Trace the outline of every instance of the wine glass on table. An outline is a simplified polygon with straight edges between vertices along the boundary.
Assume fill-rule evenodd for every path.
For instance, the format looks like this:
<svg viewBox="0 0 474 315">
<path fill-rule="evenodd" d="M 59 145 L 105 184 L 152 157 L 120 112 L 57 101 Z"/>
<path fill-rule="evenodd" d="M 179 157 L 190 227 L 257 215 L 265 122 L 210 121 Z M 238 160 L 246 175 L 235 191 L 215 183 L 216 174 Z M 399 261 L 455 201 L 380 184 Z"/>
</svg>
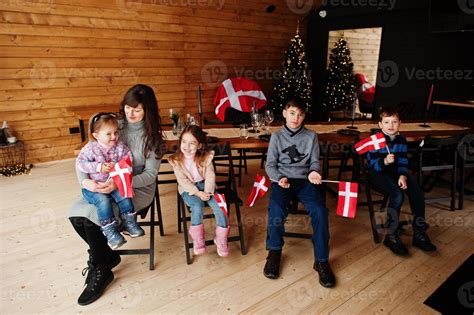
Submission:
<svg viewBox="0 0 474 315">
<path fill-rule="evenodd" d="M 270 126 L 274 119 L 274 115 L 272 110 L 268 109 L 266 110 L 265 111 L 265 115 L 264 117 L 266 129 L 266 134 L 270 134 Z"/>
<path fill-rule="evenodd" d="M 261 125 L 262 119 L 260 114 L 258 113 L 252 113 L 251 116 L 251 122 L 253 129 L 254 134 L 255 132 L 255 138 L 258 138 L 258 129 Z"/>
</svg>

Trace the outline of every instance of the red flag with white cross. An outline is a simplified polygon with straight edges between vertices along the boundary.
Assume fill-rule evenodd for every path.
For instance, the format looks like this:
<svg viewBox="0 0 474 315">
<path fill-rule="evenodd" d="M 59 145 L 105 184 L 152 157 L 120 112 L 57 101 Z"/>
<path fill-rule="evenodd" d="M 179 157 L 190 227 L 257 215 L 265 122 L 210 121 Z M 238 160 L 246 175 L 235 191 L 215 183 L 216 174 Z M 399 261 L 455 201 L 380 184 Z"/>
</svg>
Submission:
<svg viewBox="0 0 474 315">
<path fill-rule="evenodd" d="M 266 98 L 257 82 L 243 77 L 236 77 L 224 80 L 218 89 L 214 99 L 215 111 L 216 116 L 223 122 L 225 119 L 225 110 L 230 107 L 242 112 L 252 112 L 254 103 L 257 111 L 258 110 L 267 104 Z"/>
<path fill-rule="evenodd" d="M 385 137 L 383 133 L 378 133 L 376 134 L 371 136 L 356 143 L 354 146 L 358 154 L 360 155 L 364 153 L 369 151 L 378 150 L 385 147 L 386 146 L 386 142 Z"/>
<path fill-rule="evenodd" d="M 358 191 L 358 184 L 350 182 L 344 182 L 340 181 L 339 184 L 338 200 L 336 214 L 343 217 L 354 218 L 356 214 L 357 203 Z"/>
<path fill-rule="evenodd" d="M 132 186 L 132 164 L 131 160 L 129 156 L 125 157 L 127 158 L 122 159 L 118 162 L 117 162 L 112 170 L 109 174 L 114 181 L 122 197 L 133 198 L 134 194 Z"/>
<path fill-rule="evenodd" d="M 228 225 L 229 225 L 228 214 L 227 205 L 224 194 L 214 193 L 214 198 L 216 199 L 217 203 L 224 214 L 226 218 L 227 224 Z"/>
<path fill-rule="evenodd" d="M 253 186 L 253 188 L 249 197 L 246 204 L 247 206 L 251 207 L 255 204 L 256 200 L 261 198 L 269 190 L 269 186 L 267 178 L 257 173 L 255 182 Z"/>
</svg>

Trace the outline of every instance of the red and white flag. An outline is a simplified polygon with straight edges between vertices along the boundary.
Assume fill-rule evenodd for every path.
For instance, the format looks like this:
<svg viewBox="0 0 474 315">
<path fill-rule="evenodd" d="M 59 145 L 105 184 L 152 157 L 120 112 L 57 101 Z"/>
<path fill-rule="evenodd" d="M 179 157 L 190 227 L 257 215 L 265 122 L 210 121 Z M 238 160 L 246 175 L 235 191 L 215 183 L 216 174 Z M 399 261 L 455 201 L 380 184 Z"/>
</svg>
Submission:
<svg viewBox="0 0 474 315">
<path fill-rule="evenodd" d="M 224 194 L 214 193 L 214 197 L 216 200 L 220 208 L 224 214 L 226 218 L 227 224 L 228 227 L 229 225 L 228 214 L 227 205 Z"/>
<path fill-rule="evenodd" d="M 343 217 L 354 218 L 356 213 L 357 204 L 358 188 L 358 184 L 350 182 L 344 182 L 340 181 L 339 184 L 338 200 L 336 214 Z"/>
<path fill-rule="evenodd" d="M 214 100 L 215 112 L 216 115 L 223 123 L 225 119 L 225 112 L 228 107 L 231 107 L 242 112 L 252 112 L 254 102 L 257 110 L 266 105 L 266 98 L 257 82 L 243 77 L 237 77 L 235 78 L 226 79 L 219 87 Z"/>
<path fill-rule="evenodd" d="M 246 205 L 250 207 L 252 207 L 257 199 L 261 198 L 269 189 L 269 186 L 267 178 L 257 173 L 255 182 L 252 189 L 251 193 L 248 198 Z"/>
<path fill-rule="evenodd" d="M 376 150 L 386 147 L 386 142 L 385 137 L 383 133 L 378 133 L 376 134 L 371 136 L 356 143 L 354 147 L 359 155 L 369 151 Z"/>
<path fill-rule="evenodd" d="M 132 164 L 131 160 L 129 156 L 125 157 L 116 163 L 113 169 L 109 174 L 114 181 L 118 188 L 121 196 L 127 198 L 133 198 L 134 194 L 132 186 Z"/>
</svg>

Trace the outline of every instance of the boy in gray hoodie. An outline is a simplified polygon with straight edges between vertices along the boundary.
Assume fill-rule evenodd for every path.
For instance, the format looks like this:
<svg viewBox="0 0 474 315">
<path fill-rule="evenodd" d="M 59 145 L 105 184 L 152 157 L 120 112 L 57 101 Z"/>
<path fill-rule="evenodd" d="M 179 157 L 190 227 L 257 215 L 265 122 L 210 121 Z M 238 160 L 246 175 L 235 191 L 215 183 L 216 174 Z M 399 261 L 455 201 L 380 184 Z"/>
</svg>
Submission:
<svg viewBox="0 0 474 315">
<path fill-rule="evenodd" d="M 286 123 L 281 130 L 272 134 L 267 154 L 266 171 L 272 182 L 268 218 L 266 247 L 269 252 L 264 269 L 264 274 L 267 278 L 274 279 L 278 278 L 280 266 L 281 254 L 284 243 L 283 236 L 285 230 L 284 226 L 288 213 L 288 204 L 296 195 L 309 213 L 313 230 L 312 238 L 314 250 L 315 260 L 313 268 L 318 272 L 320 284 L 325 287 L 333 287 L 335 283 L 335 277 L 328 262 L 329 246 L 328 210 L 325 206 L 321 194 L 316 186 L 323 182 L 320 174 L 319 151 L 318 135 L 313 131 L 306 129 L 303 124 L 306 110 L 305 104 L 299 99 L 295 98 L 288 101 L 283 112 Z"/>
</svg>

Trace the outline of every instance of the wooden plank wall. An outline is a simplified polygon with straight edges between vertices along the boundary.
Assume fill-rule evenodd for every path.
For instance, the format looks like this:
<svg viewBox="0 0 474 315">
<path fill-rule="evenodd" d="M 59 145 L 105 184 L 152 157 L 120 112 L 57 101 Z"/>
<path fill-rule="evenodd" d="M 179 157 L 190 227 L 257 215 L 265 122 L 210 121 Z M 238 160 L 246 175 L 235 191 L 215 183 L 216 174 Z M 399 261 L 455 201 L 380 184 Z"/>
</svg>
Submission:
<svg viewBox="0 0 474 315">
<path fill-rule="evenodd" d="M 355 29 L 332 31 L 329 32 L 328 50 L 328 65 L 329 63 L 329 58 L 331 51 L 334 47 L 335 43 L 343 33 L 351 52 L 351 57 L 354 64 L 354 73 L 361 73 L 365 74 L 369 82 L 375 85 L 376 81 L 377 71 L 382 29 L 383 28 L 379 27 L 377 28 L 373 28 Z"/>
<path fill-rule="evenodd" d="M 257 0 L 175 0 L 165 1 L 151 0 L 131 2 L 127 0 L 44 0 L 40 1 L 14 0 L 0 2 L 0 120 L 7 120 L 14 134 L 25 143 L 27 163 L 34 163 L 73 157 L 73 152 L 81 143 L 79 134 L 71 135 L 69 128 L 78 126 L 78 121 L 71 108 L 79 106 L 117 106 L 126 90 L 134 84 L 143 83 L 153 87 L 157 95 L 162 116 L 166 116 L 170 108 L 176 108 L 182 112 L 197 112 L 197 85 L 200 81 L 203 92 L 203 110 L 209 112 L 213 110 L 212 102 L 216 87 L 223 79 L 241 74 L 258 80 L 266 93 L 271 90 L 271 75 L 266 75 L 269 71 L 280 69 L 283 53 L 295 31 L 297 20 L 304 17 L 288 9 L 287 0 L 271 1 L 278 9 L 271 14 L 264 12 L 270 2 Z"/>
</svg>

